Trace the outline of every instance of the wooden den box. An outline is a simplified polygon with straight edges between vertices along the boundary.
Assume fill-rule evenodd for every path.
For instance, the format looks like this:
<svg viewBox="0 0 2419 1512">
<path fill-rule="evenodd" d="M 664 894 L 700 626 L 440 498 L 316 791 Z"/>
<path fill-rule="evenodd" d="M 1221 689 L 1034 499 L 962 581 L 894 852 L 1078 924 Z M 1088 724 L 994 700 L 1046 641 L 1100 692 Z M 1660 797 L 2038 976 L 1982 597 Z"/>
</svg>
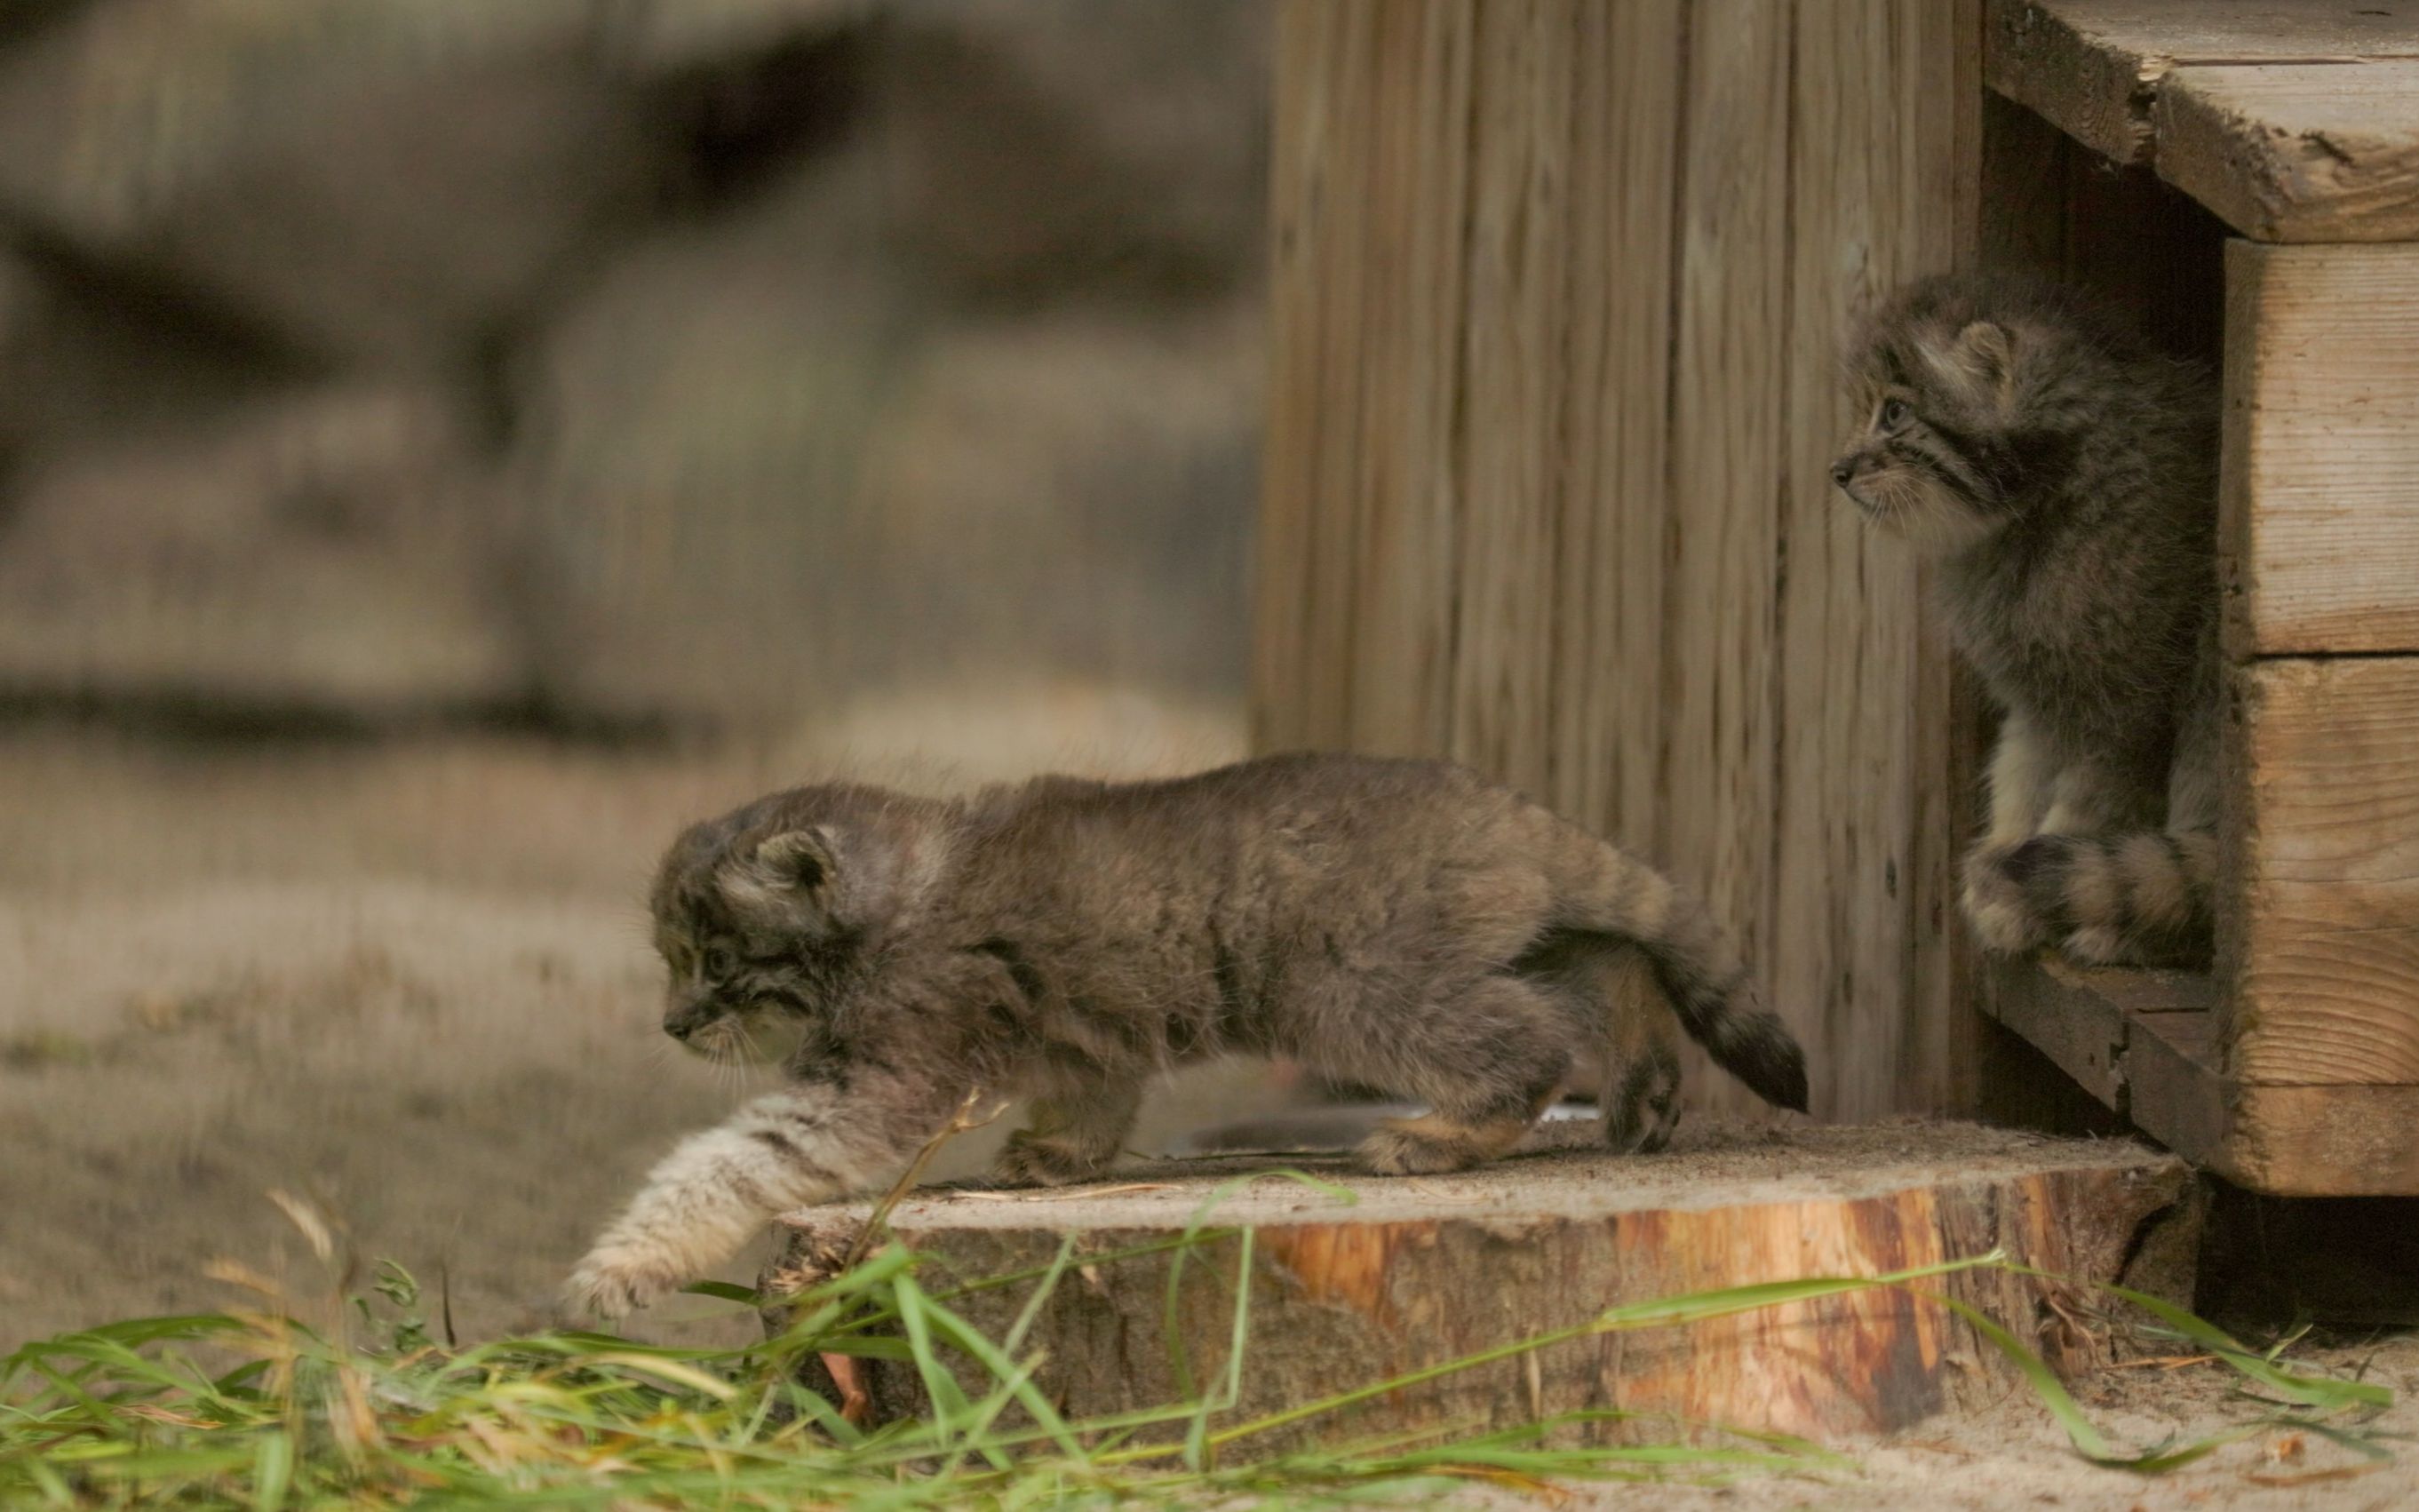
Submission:
<svg viewBox="0 0 2419 1512">
<path fill-rule="evenodd" d="M 2249 1189 L 2280 1196 L 2419 1195 L 2419 7 L 2181 0 L 1990 0 L 1985 12 L 1982 256 L 2047 268 L 2138 303 L 2155 332 L 2177 350 L 2223 363 L 2225 384 L 2220 546 L 2231 703 L 2215 966 L 2212 977 L 2078 971 L 2057 964 L 1995 973 L 1992 1011 L 2145 1131 Z"/>
</svg>

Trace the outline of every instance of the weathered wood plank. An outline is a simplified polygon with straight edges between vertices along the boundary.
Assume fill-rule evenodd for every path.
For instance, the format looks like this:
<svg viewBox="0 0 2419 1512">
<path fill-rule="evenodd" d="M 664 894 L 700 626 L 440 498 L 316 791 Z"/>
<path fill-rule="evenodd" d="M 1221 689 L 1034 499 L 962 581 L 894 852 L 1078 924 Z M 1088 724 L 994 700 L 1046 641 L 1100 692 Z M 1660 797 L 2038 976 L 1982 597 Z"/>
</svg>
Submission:
<svg viewBox="0 0 2419 1512">
<path fill-rule="evenodd" d="M 1460 404 L 1468 380 L 1461 334 L 1467 311 L 1467 239 L 1458 232 L 1471 193 L 1471 109 L 1476 73 L 1474 10 L 1467 0 L 1418 0 L 1406 6 L 1363 7 L 1374 24 L 1374 98 L 1364 129 L 1376 139 L 1366 178 L 1333 192 L 1362 198 L 1367 231 L 1358 250 L 1372 292 L 1335 339 L 1359 343 L 1363 356 L 1358 409 L 1337 418 L 1352 426 L 1364 462 L 1354 483 L 1359 533 L 1354 559 L 1353 656 L 1358 666 L 1341 735 L 1361 748 L 1389 754 L 1430 754 L 1446 748 L 1451 733 L 1456 523 L 1464 500 Z"/>
<path fill-rule="evenodd" d="M 1517 7 L 1482 7 L 1477 26 L 1478 80 L 1473 101 L 1468 297 L 1462 332 L 1468 378 L 1463 439 L 1469 505 L 1461 511 L 1453 681 L 1454 755 L 1540 797 L 1552 797 L 1548 728 L 1556 634 L 1557 523 L 1567 473 L 1561 465 L 1566 273 L 1572 256 L 1570 177 L 1575 0 L 1539 0 Z"/>
<path fill-rule="evenodd" d="M 1965 255 L 1980 124 L 1973 8 L 1913 3 L 1805 8 L 1792 46 L 1795 101 L 1785 309 L 1789 314 L 1775 592 L 1776 831 L 1767 888 L 1773 980 L 1797 995 L 1788 1006 L 1813 1043 L 1859 1042 L 1857 1057 L 1830 1058 L 1825 1105 L 1872 1110 L 1892 1105 L 1906 1084 L 1948 1089 L 1974 1061 L 1975 1018 L 1964 1012 L 1878 1020 L 1869 1014 L 1875 993 L 1903 1000 L 1957 1000 L 1949 917 L 1929 885 L 1950 874 L 1962 805 L 1949 785 L 1950 670 L 1948 651 L 1922 625 L 1927 603 L 1917 562 L 1897 543 L 1863 529 L 1828 483 L 1827 467 L 1853 421 L 1832 353 L 1865 304 L 1909 277 L 1948 268 Z M 1868 85 L 1903 59 L 1922 58 L 1954 87 L 1884 91 Z"/>
<path fill-rule="evenodd" d="M 1963 1125 L 1807 1130 L 1643 1160 L 1552 1153 L 1459 1175 L 1401 1183 L 1323 1169 L 1358 1194 L 1351 1208 L 1282 1182 L 1221 1194 L 1216 1183 L 1255 1166 L 1236 1160 L 1137 1167 L 1151 1188 L 1081 1195 L 915 1194 L 891 1214 L 896 1237 L 963 1279 L 1045 1271 L 1071 1234 L 1085 1277 L 1055 1288 L 1024 1335 L 1044 1362 L 1039 1383 L 1072 1417 L 1138 1410 L 1186 1396 L 1169 1339 L 1173 1331 L 1196 1380 L 1219 1379 L 1239 1294 L 1248 1292 L 1255 1353 L 1240 1379 L 1239 1420 L 1662 1296 L 1810 1274 L 1870 1274 L 2004 1248 L 2017 1261 L 2084 1281 L 2158 1281 L 2129 1267 L 2150 1249 L 2139 1236 L 2166 1221 L 2196 1222 L 2183 1165 L 2127 1141 L 2057 1142 Z M 1675 1328 L 1588 1339 L 1426 1382 L 1228 1452 L 1240 1458 L 1297 1443 L 1463 1424 L 1506 1426 L 1592 1411 L 1570 1433 L 1599 1443 L 1670 1430 L 1625 1417 L 1656 1414 L 1816 1436 L 1902 1427 L 1939 1412 L 1994 1401 L 2017 1385 L 2012 1365 L 1945 1308 L 1878 1289 Z M 2008 1325 L 2069 1372 L 2096 1364 L 2092 1341 L 2057 1324 L 2062 1299 L 2039 1278 L 1979 1270 L 1944 1279 L 1943 1289 Z M 865 1219 L 863 1207 L 789 1214 L 793 1242 L 766 1279 L 775 1296 L 828 1272 Z M 994 1337 L 1027 1305 L 1027 1287 L 962 1292 L 952 1304 Z M 885 1365 L 869 1365 L 874 1398 L 902 1416 L 924 1409 Z M 1210 1206 L 1211 1231 L 1177 1273 L 1167 1252 Z M 1253 1269 L 1240 1267 L 1242 1229 L 1253 1234 Z"/>
<path fill-rule="evenodd" d="M 1997 1015 L 2105 1104 L 2121 1111 L 2134 1126 L 2178 1154 L 2253 1192 L 2289 1196 L 2396 1196 L 2419 1193 L 2419 1146 L 2409 1137 L 2413 1119 L 2419 1119 L 2419 1085 L 2270 1086 L 2244 1082 L 2229 1072 L 2211 979 L 2180 973 L 2078 969 L 2047 960 L 2008 971 L 1994 1000 Z"/>
<path fill-rule="evenodd" d="M 1343 260 L 1335 244 L 1351 242 L 1352 196 L 1330 192 L 1331 181 L 1353 167 L 1346 142 L 1351 122 L 1337 119 L 1335 93 L 1362 18 L 1354 8 L 1300 0 L 1278 8 L 1275 27 L 1271 177 L 1271 384 L 1257 530 L 1251 713 L 1255 743 L 1264 750 L 1316 744 L 1310 621 L 1317 602 L 1345 589 L 1333 563 L 1321 563 L 1312 553 L 1314 523 L 1322 508 L 1340 507 L 1323 492 L 1350 440 L 1336 410 L 1329 369 L 1356 360 L 1358 349 L 1330 325 L 1338 301 L 1329 281 Z M 1349 661 L 1348 648 L 1328 645 L 1323 658 L 1335 665 Z"/>
<path fill-rule="evenodd" d="M 2343 0 L 1987 0 L 1984 71 L 1988 85 L 2041 113 L 2069 134 L 2119 163 L 2148 162 L 2153 154 L 2154 105 L 2171 70 L 2196 64 L 2226 65 L 2419 57 L 2419 17 L 2407 7 Z"/>
<path fill-rule="evenodd" d="M 2354 64 L 2182 68 L 2166 75 L 2152 111 L 2158 171 L 2249 237 L 2271 242 L 2401 241 L 2419 239 L 2419 59 Z"/>
<path fill-rule="evenodd" d="M 2129 1116 L 2135 1126 L 2182 1157 L 2202 1165 L 2222 1166 L 2227 1163 L 2231 1092 L 2218 1066 L 2217 1026 L 2212 1011 L 2170 1012 L 2129 1022 L 2123 1071 L 2127 1085 Z"/>
<path fill-rule="evenodd" d="M 1967 1106 L 1975 1021 L 1961 1011 L 1949 857 L 1964 825 L 1955 779 L 1961 685 L 1918 625 L 1915 570 L 1884 543 L 1863 541 L 1829 498 L 1822 471 L 1842 428 L 1832 357 L 1845 309 L 1886 284 L 1953 262 L 1971 242 L 1978 7 L 1887 0 L 1809 8 L 1777 26 L 1765 0 L 1668 0 L 1489 8 L 1466 0 L 1294 0 L 1280 31 L 1275 359 L 1255 687 L 1256 741 L 1457 755 L 1509 779 L 1699 884 L 1750 941 L 1773 999 L 1811 1039 L 1858 1049 L 1828 1057 L 1816 1097 L 1838 1115 Z M 1699 1065 L 1690 1094 L 1717 1106 L 1733 1092 Z"/>
<path fill-rule="evenodd" d="M 2232 889 L 2221 898 L 2219 978 L 2233 983 L 2226 1069 L 2245 1085 L 2419 1084 L 2419 657 L 2264 660 L 2237 671 L 2222 871 Z"/>
<path fill-rule="evenodd" d="M 1660 697 L 1667 712 L 1655 856 L 1704 893 L 1771 982 L 1778 731 L 1776 627 L 1788 353 L 1790 88 L 1788 28 L 1774 26 L 1759 0 L 1701 0 L 1694 8 L 1680 183 L 1671 493 L 1675 523 L 1663 553 L 1669 645 Z M 1787 1000 L 1779 1011 L 1802 1023 L 1802 1005 Z M 1692 1051 L 1690 1080 L 1711 1080 Z M 1819 1088 L 1817 1109 L 1831 1105 Z"/>
<path fill-rule="evenodd" d="M 2221 511 L 2229 649 L 2237 656 L 2419 650 L 2419 246 L 2280 248 L 2235 242 L 2227 247 L 2226 400 Z"/>
<path fill-rule="evenodd" d="M 2233 1087 L 2226 1138 L 2212 1165 L 2219 1174 L 2255 1192 L 2282 1196 L 2409 1196 L 2419 1192 L 2419 1085 L 2325 1086 L 2263 1086 L 2238 1083 Z"/>
<path fill-rule="evenodd" d="M 2058 979 L 2048 964 L 2007 963 L 1985 999 L 1994 1017 L 2042 1053 L 2072 1080 L 2109 1110 L 2126 1109 L 2125 1054 L 2129 1026 L 2125 1013 L 2104 995 Z"/>
<path fill-rule="evenodd" d="M 1564 297 L 1563 486 L 1560 498 L 1554 694 L 1550 713 L 1554 801 L 1583 820 L 1641 849 L 1653 841 L 1662 724 L 1659 671 L 1665 658 L 1663 560 L 1671 518 L 1667 400 L 1672 340 L 1673 201 L 1685 77 L 1679 67 L 1687 0 L 1581 6 L 1573 44 L 1571 243 Z"/>
</svg>

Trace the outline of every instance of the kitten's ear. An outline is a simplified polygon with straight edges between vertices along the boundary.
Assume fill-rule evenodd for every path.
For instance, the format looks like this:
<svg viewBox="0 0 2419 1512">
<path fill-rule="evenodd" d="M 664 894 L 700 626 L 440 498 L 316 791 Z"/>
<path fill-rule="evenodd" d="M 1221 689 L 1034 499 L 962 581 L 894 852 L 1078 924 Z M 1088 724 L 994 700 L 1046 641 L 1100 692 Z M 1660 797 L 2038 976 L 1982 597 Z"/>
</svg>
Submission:
<svg viewBox="0 0 2419 1512">
<path fill-rule="evenodd" d="M 1958 334 L 1956 345 L 1962 363 L 1991 388 L 2004 390 L 2013 371 L 2015 353 L 2014 337 L 2008 328 L 1990 321 L 1978 320 L 1965 325 Z"/>
<path fill-rule="evenodd" d="M 840 869 L 829 831 L 820 825 L 811 828 L 778 833 L 758 843 L 752 856 L 751 866 L 768 885 L 809 892 L 824 886 Z"/>
<path fill-rule="evenodd" d="M 725 899 L 735 910 L 769 924 L 792 928 L 828 911 L 821 906 L 839 869 L 830 831 L 821 826 L 777 833 L 732 856 L 720 869 L 716 880 Z"/>
</svg>

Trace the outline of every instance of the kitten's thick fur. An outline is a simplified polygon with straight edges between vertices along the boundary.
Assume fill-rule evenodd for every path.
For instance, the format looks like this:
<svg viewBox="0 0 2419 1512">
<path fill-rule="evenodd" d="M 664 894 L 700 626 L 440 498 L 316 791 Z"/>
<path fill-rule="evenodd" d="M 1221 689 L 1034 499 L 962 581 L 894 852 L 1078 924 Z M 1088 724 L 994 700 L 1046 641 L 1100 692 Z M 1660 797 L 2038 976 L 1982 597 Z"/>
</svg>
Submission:
<svg viewBox="0 0 2419 1512">
<path fill-rule="evenodd" d="M 1851 353 L 1867 423 L 1832 472 L 1869 520 L 1938 557 L 1938 600 L 1955 646 L 1973 663 L 2005 715 L 1990 770 L 1990 827 L 1965 862 L 1964 909 L 1986 946 L 2013 952 L 2053 942 L 2088 963 L 2200 964 L 2209 954 L 2221 692 L 2214 549 L 2218 402 L 2209 373 L 2153 353 L 2134 332 L 2068 291 L 2010 277 L 1946 276 L 1910 285 L 1878 312 Z"/>
<path fill-rule="evenodd" d="M 1380 1173 L 1452 1171 L 1505 1152 L 1530 1127 L 1579 1057 L 1605 1063 L 1607 1137 L 1622 1149 L 1659 1145 L 1672 1124 L 1676 1070 L 1666 1047 L 1627 1060 L 1639 1039 L 1615 1008 L 1636 1005 L 1640 959 L 1687 1030 L 1768 1102 L 1806 1107 L 1803 1055 L 1781 1022 L 1760 1008 L 1749 971 L 1703 908 L 1656 872 L 1515 794 L 1449 764 L 1332 756 L 1265 758 L 1176 780 L 1118 785 L 1055 777 L 951 803 L 851 785 L 778 793 L 685 833 L 663 862 L 653 896 L 657 945 L 672 971 L 667 1031 L 694 1044 L 737 1045 L 773 1027 L 796 1041 L 784 1065 L 792 1085 L 675 1149 L 574 1273 L 573 1300 L 611 1316 L 685 1282 L 728 1255 L 774 1213 L 886 1180 L 974 1090 L 1033 1098 L 1032 1123 L 1009 1139 L 1001 1168 L 1012 1180 L 1071 1180 L 1102 1170 L 1119 1152 L 1149 1079 L 1166 1069 L 1224 1055 L 1288 1056 L 1326 1073 L 1426 1100 L 1432 1112 L 1382 1128 L 1362 1152 Z"/>
</svg>

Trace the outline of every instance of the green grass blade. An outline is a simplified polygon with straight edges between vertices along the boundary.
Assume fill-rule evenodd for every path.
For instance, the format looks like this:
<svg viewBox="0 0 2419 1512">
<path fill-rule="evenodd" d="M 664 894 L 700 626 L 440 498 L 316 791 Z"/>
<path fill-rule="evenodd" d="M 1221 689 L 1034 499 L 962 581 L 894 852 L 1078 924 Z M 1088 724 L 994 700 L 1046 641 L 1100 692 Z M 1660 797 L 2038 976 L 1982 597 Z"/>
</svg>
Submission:
<svg viewBox="0 0 2419 1512">
<path fill-rule="evenodd" d="M 294 1464 L 294 1447 L 292 1438 L 280 1430 L 264 1435 L 257 1443 L 252 1470 L 254 1489 L 251 1500 L 254 1512 L 280 1512 L 285 1504 Z"/>
</svg>

